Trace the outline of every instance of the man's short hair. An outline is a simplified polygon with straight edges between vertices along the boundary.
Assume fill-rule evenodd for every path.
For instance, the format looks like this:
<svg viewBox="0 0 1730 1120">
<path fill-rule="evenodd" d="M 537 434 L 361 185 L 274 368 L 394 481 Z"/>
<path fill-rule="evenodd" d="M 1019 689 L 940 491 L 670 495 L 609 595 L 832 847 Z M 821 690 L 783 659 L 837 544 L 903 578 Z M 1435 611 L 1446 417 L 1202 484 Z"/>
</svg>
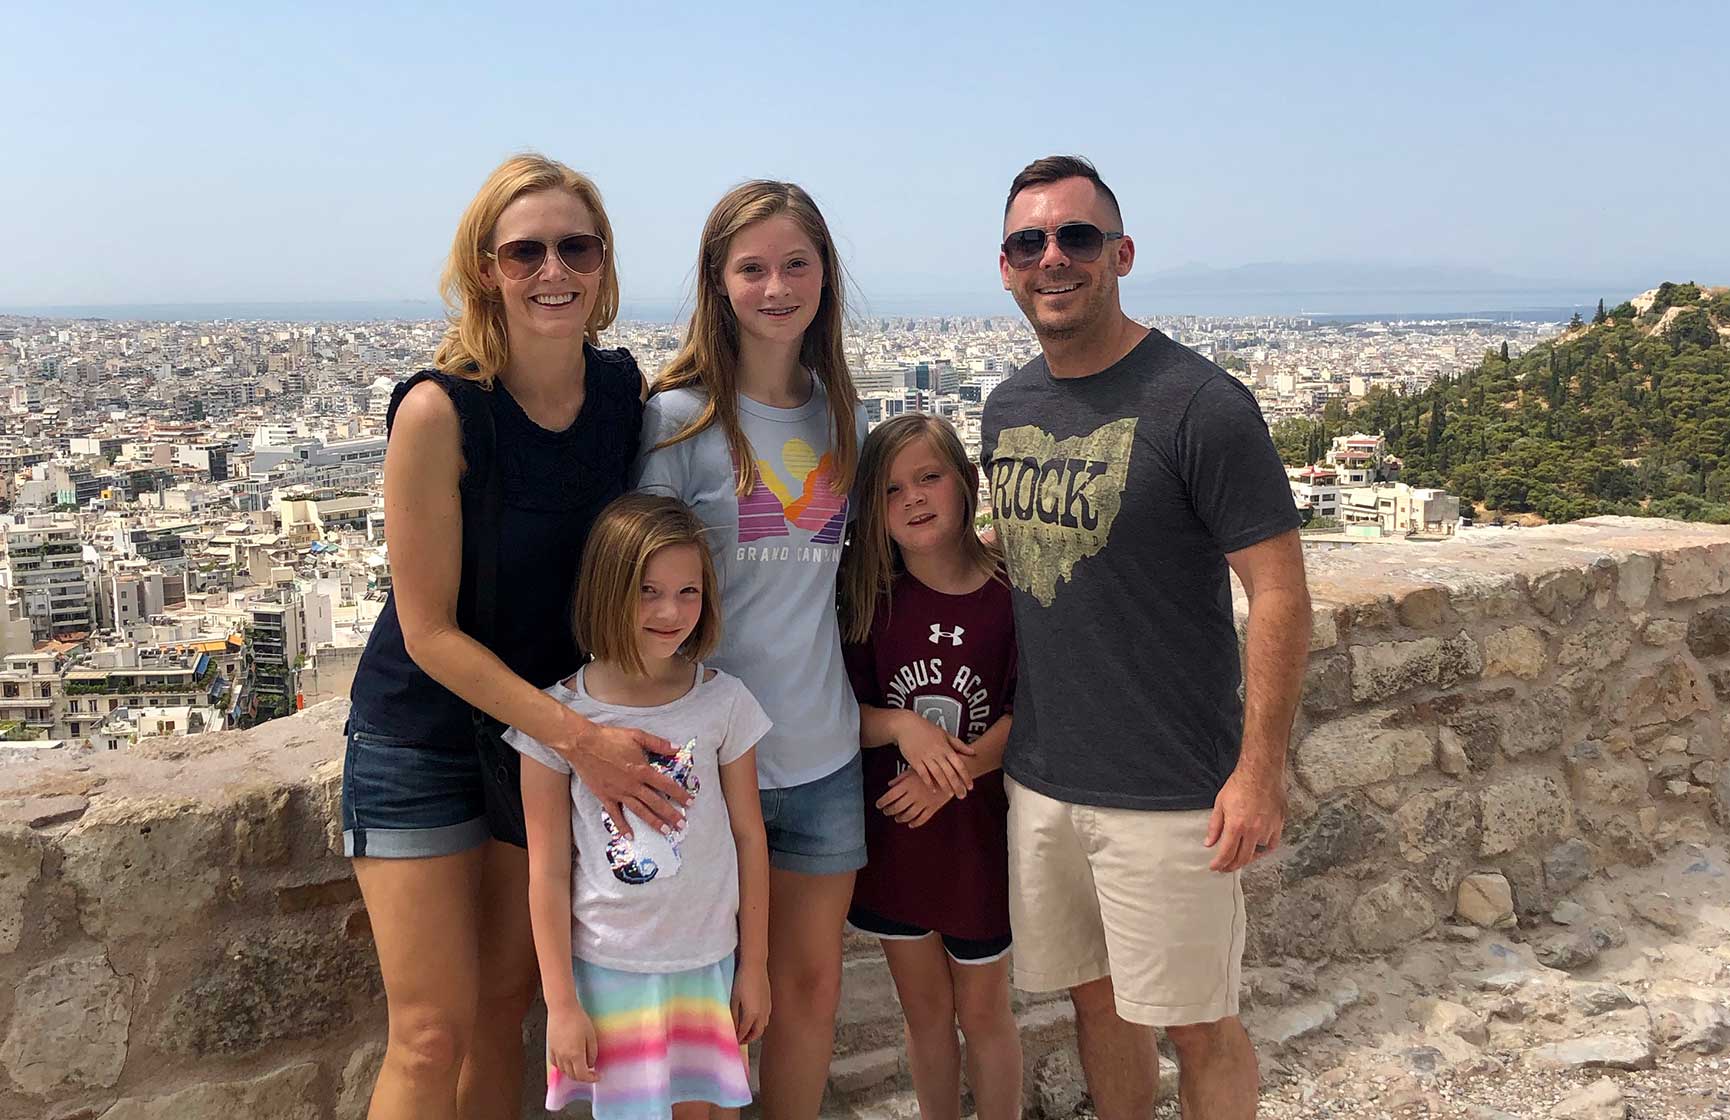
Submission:
<svg viewBox="0 0 1730 1120">
<path fill-rule="evenodd" d="M 1005 207 L 1004 216 L 1006 220 L 1014 200 L 1023 190 L 1072 178 L 1082 178 L 1091 182 L 1108 204 L 1121 231 L 1122 221 L 1121 211 L 1114 193 L 1104 182 L 1092 163 L 1083 157 L 1071 155 L 1054 155 L 1035 160 L 1024 168 L 1012 181 Z"/>
</svg>

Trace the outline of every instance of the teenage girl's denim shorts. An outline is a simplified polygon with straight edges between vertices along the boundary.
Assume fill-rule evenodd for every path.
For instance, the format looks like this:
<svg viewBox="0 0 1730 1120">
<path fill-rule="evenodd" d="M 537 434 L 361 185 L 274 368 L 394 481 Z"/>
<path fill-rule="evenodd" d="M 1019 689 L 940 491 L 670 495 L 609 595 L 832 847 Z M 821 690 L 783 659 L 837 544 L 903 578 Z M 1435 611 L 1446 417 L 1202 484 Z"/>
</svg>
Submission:
<svg viewBox="0 0 1730 1120">
<path fill-rule="evenodd" d="M 479 757 L 471 739 L 449 744 L 430 744 L 394 735 L 352 717 L 348 725 L 341 808 L 345 855 L 352 857 L 419 858 L 456 854 L 480 846 L 490 837 Z"/>
<path fill-rule="evenodd" d="M 771 867 L 813 875 L 837 874 L 856 871 L 867 865 L 862 758 L 856 753 L 846 765 L 826 776 L 797 786 L 759 790 Z"/>
</svg>

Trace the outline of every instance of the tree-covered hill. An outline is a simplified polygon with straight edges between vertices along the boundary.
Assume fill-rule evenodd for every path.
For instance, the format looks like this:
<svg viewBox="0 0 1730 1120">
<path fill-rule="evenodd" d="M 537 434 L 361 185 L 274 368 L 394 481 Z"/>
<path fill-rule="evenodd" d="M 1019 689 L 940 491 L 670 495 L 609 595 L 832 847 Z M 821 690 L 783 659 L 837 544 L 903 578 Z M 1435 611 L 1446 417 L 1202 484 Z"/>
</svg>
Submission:
<svg viewBox="0 0 1730 1120">
<path fill-rule="evenodd" d="M 1667 283 L 1627 303 L 1599 311 L 1590 324 L 1578 320 L 1554 340 L 1510 359 L 1505 348 L 1488 353 L 1476 368 L 1412 396 L 1378 388 L 1349 409 L 1334 401 L 1319 422 L 1288 420 L 1275 425 L 1274 438 L 1288 464 L 1313 460 L 1334 436 L 1354 430 L 1386 433 L 1390 452 L 1405 461 L 1404 481 L 1440 487 L 1500 512 L 1532 512 L 1554 522 L 1607 513 L 1631 513 L 1730 523 L 1730 289 Z"/>
</svg>

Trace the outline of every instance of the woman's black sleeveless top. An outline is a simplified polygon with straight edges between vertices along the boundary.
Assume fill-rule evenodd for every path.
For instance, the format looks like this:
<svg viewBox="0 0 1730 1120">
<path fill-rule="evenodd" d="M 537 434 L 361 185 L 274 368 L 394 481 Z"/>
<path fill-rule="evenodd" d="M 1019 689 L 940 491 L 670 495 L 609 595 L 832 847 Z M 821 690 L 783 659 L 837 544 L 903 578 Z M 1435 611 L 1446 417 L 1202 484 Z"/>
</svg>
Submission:
<svg viewBox="0 0 1730 1120">
<path fill-rule="evenodd" d="M 396 385 L 387 414 L 387 431 L 406 392 L 425 379 L 435 381 L 449 394 L 460 416 L 465 469 L 461 482 L 464 543 L 458 619 L 467 630 L 474 615 L 477 550 L 496 548 L 496 633 L 488 646 L 517 674 L 538 687 L 546 687 L 577 670 L 582 660 L 572 633 L 572 598 L 582 550 L 595 518 L 605 505 L 624 492 L 640 439 L 642 411 L 639 368 L 627 350 L 599 350 L 586 344 L 586 396 L 579 415 L 565 431 L 549 432 L 528 417 L 499 382 L 489 390 L 474 381 L 426 370 Z M 474 741 L 470 706 L 420 669 L 407 653 L 392 591 L 374 626 L 351 685 L 352 716 L 383 733 L 451 747 Z M 479 540 L 489 470 L 498 470 L 502 493 L 497 540 Z"/>
</svg>

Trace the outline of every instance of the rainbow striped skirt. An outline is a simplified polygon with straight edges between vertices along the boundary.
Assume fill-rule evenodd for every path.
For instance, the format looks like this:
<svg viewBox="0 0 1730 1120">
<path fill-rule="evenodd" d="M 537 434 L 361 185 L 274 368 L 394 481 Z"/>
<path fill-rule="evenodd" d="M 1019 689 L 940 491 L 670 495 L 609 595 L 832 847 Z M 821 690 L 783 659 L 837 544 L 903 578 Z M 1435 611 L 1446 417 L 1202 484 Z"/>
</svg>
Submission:
<svg viewBox="0 0 1730 1120">
<path fill-rule="evenodd" d="M 577 993 L 597 1032 L 596 1083 L 573 1082 L 548 1064 L 547 1110 L 556 1111 L 575 1101 L 589 1101 L 594 1120 L 666 1120 L 675 1102 L 702 1101 L 725 1107 L 740 1107 L 751 1102 L 746 1066 L 729 1007 L 735 964 L 731 956 L 711 965 L 670 973 L 642 973 L 610 969 L 578 959 L 573 962 Z"/>
</svg>

